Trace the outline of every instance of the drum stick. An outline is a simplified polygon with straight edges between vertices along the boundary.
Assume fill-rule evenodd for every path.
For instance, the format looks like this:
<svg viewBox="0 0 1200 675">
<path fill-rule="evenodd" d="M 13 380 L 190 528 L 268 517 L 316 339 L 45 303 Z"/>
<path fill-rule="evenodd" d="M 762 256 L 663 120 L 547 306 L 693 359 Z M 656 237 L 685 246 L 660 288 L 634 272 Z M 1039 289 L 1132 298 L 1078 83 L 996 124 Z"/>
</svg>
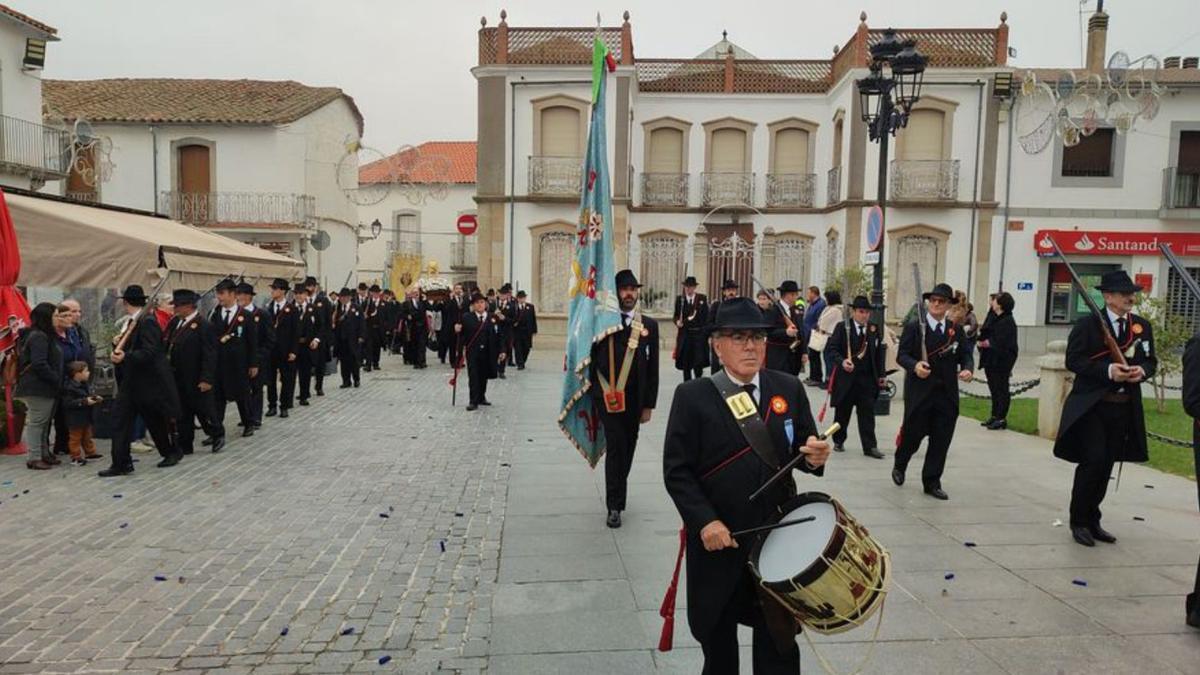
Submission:
<svg viewBox="0 0 1200 675">
<path fill-rule="evenodd" d="M 750 528 L 731 533 L 731 537 L 739 537 L 744 535 L 757 533 L 785 527 L 797 524 L 811 522 L 815 520 L 815 516 L 808 516 L 794 520 L 782 521 L 778 523 Z"/>
<path fill-rule="evenodd" d="M 807 456 L 804 453 L 800 452 L 780 469 L 749 497 L 749 501 L 754 501 L 765 491 L 793 469 Z M 835 422 L 824 432 L 817 436 L 818 440 L 824 440 L 841 429 L 840 424 Z"/>
</svg>

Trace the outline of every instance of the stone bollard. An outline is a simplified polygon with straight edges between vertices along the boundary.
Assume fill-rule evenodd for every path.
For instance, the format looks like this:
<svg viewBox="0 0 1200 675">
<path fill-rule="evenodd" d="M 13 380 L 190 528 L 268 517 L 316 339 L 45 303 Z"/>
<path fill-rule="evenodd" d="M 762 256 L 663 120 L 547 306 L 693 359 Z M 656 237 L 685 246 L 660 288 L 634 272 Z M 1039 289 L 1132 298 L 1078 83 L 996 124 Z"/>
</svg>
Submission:
<svg viewBox="0 0 1200 675">
<path fill-rule="evenodd" d="M 1067 343 L 1064 339 L 1047 342 L 1047 353 L 1035 360 L 1040 369 L 1040 382 L 1038 392 L 1038 435 L 1053 440 L 1057 435 L 1063 407 L 1073 382 L 1074 374 L 1066 368 L 1065 353 Z"/>
</svg>

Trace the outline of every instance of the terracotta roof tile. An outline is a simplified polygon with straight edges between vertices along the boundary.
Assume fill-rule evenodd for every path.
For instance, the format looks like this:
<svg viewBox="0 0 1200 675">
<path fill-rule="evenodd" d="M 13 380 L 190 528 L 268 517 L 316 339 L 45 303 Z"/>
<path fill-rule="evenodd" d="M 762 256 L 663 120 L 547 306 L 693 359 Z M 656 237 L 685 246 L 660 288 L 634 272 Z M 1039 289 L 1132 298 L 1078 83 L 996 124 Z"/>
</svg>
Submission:
<svg viewBox="0 0 1200 675">
<path fill-rule="evenodd" d="M 0 4 L 0 13 L 1 13 L 28 25 L 38 30 L 51 35 L 57 34 L 57 29 L 34 19 L 27 15 L 17 11 L 11 8 L 6 5 Z"/>
<path fill-rule="evenodd" d="M 43 98 L 48 114 L 71 120 L 83 118 L 93 122 L 191 123 L 200 124 L 280 124 L 292 122 L 339 98 L 344 98 L 350 106 L 362 132 L 362 118 L 352 98 L 335 87 L 313 87 L 292 81 L 277 81 L 155 78 L 151 79 L 106 79 L 77 81 L 43 80 Z"/>
<path fill-rule="evenodd" d="M 477 145 L 475 141 L 435 141 L 424 143 L 360 167 L 359 185 L 387 182 L 435 183 L 444 182 L 455 184 L 474 184 L 476 180 Z"/>
</svg>

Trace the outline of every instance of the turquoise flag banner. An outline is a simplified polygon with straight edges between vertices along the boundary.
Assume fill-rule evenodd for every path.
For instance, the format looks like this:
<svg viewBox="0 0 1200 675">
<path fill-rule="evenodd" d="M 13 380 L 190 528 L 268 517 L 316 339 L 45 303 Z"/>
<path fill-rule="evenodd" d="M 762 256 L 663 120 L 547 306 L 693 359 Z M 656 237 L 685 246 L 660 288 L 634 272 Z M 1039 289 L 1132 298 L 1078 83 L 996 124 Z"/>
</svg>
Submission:
<svg viewBox="0 0 1200 675">
<path fill-rule="evenodd" d="M 614 65 L 603 42 L 598 38 L 594 41 L 593 104 L 581 188 L 581 199 L 568 295 L 568 322 L 562 399 L 558 420 L 559 427 L 593 468 L 605 451 L 605 440 L 593 399 L 589 392 L 589 374 L 591 347 L 597 342 L 620 328 L 619 302 L 616 294 L 611 191 L 606 149 L 606 76 Z"/>
</svg>

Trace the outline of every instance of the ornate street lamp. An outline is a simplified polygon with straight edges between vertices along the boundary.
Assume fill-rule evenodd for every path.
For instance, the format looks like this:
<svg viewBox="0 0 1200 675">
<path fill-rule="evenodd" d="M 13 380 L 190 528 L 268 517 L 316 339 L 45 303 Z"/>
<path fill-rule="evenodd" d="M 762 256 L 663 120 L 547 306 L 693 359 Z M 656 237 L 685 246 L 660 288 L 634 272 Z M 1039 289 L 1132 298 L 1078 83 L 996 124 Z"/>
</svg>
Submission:
<svg viewBox="0 0 1200 675">
<path fill-rule="evenodd" d="M 382 222 L 378 219 L 374 219 L 370 226 L 370 231 L 372 235 L 372 239 L 377 239 L 381 235 L 383 227 Z"/>
<path fill-rule="evenodd" d="M 870 48 L 872 58 L 869 75 L 857 81 L 862 121 L 867 125 L 869 138 L 880 143 L 877 194 L 877 201 L 882 212 L 886 214 L 888 174 L 888 154 L 890 137 L 906 125 L 909 114 L 919 98 L 928 58 L 917 52 L 915 40 L 900 40 L 895 30 L 889 28 L 884 31 L 880 40 Z M 871 300 L 874 310 L 874 320 L 882 334 L 884 318 L 883 289 L 883 268 L 886 228 L 884 219 L 880 226 L 880 239 L 876 251 L 879 257 L 873 268 Z"/>
</svg>

